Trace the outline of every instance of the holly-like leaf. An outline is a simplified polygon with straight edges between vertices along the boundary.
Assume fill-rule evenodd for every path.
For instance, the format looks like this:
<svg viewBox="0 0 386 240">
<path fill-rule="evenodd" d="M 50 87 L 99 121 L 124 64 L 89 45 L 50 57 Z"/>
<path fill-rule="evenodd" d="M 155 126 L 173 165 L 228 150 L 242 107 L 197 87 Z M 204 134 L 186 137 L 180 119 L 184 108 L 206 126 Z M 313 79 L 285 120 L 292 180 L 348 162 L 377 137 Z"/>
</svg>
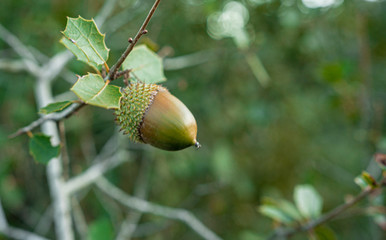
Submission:
<svg viewBox="0 0 386 240">
<path fill-rule="evenodd" d="M 162 59 L 156 54 L 144 45 L 139 46 L 135 47 L 125 60 L 122 65 L 124 70 L 131 69 L 131 76 L 142 82 L 150 84 L 151 83 L 156 83 L 161 82 L 166 80 L 163 71 L 163 66 Z"/>
<path fill-rule="evenodd" d="M 295 187 L 294 196 L 294 200 L 297 207 L 301 214 L 306 218 L 316 218 L 321 215 L 323 201 L 321 197 L 314 187 L 310 185 L 299 185 Z"/>
<path fill-rule="evenodd" d="M 89 73 L 89 74 L 78 78 L 77 82 L 74 85 L 71 89 L 76 95 L 86 103 L 92 105 L 109 109 L 115 109 L 119 108 L 120 99 L 122 95 L 121 94 L 119 87 L 105 83 L 103 79 L 100 75 L 94 74 Z"/>
<path fill-rule="evenodd" d="M 60 147 L 58 146 L 52 146 L 51 142 L 50 141 L 50 137 L 47 136 L 43 134 L 35 134 L 30 138 L 29 145 L 29 149 L 30 153 L 37 162 L 45 164 L 47 163 L 53 158 L 58 156 L 60 151 Z"/>
<path fill-rule="evenodd" d="M 63 102 L 58 102 L 52 103 L 44 107 L 39 110 L 39 113 L 46 114 L 52 113 L 54 112 L 58 112 L 63 110 L 70 106 L 73 102 L 74 101 L 61 101 Z"/>
<path fill-rule="evenodd" d="M 73 53 L 77 58 L 77 59 L 86 63 L 90 66 L 96 70 L 99 70 L 98 65 L 94 62 L 90 62 L 87 56 L 78 46 L 68 39 L 64 37 L 59 41 L 63 44 L 63 45 Z"/>
<path fill-rule="evenodd" d="M 62 32 L 66 37 L 61 39 L 61 43 L 65 45 L 80 61 L 84 61 L 91 66 L 96 69 L 98 65 L 105 64 L 108 58 L 109 54 L 109 50 L 105 44 L 105 34 L 101 34 L 96 25 L 93 19 L 87 20 L 79 16 L 78 18 L 72 18 L 68 17 L 67 24 L 65 30 Z"/>
</svg>

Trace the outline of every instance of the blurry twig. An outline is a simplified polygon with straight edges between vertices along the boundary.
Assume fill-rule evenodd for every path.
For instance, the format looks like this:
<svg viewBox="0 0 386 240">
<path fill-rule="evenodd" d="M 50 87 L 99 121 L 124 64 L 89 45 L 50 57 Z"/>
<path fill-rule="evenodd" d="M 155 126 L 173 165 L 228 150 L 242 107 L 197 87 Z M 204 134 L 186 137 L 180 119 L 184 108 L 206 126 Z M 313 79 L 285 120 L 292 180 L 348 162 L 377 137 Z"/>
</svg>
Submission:
<svg viewBox="0 0 386 240">
<path fill-rule="evenodd" d="M 64 119 L 70 116 L 85 105 L 85 103 L 81 102 L 83 103 L 73 103 L 71 106 L 59 113 L 54 113 L 46 115 L 43 116 L 26 126 L 20 129 L 14 133 L 10 135 L 9 134 L 9 138 L 13 138 L 33 130 L 34 129 L 47 121 L 59 121 Z"/>
<path fill-rule="evenodd" d="M 72 198 L 71 203 L 75 226 L 79 235 L 79 238 L 83 240 L 87 239 L 87 236 L 88 228 L 86 220 L 80 205 L 78 200 L 75 196 L 73 197 Z"/>
<path fill-rule="evenodd" d="M 34 233 L 10 226 L 8 223 L 0 200 L 0 233 L 4 234 L 5 236 L 13 239 L 24 240 L 47 240 L 47 239 Z"/>
<path fill-rule="evenodd" d="M 187 55 L 170 58 L 165 58 L 164 61 L 164 69 L 167 70 L 177 70 L 185 68 L 194 66 L 205 63 L 211 60 L 215 57 L 215 52 L 210 50 L 204 50 L 206 51 L 201 51 Z"/>
<path fill-rule="evenodd" d="M 106 20 L 112 13 L 114 9 L 115 5 L 117 1 L 118 0 L 106 0 L 104 4 L 99 13 L 95 18 L 95 21 L 97 25 L 103 25 L 103 24 Z"/>
<path fill-rule="evenodd" d="M 150 161 L 143 158 L 141 161 L 141 166 L 138 177 L 137 176 L 134 192 L 134 196 L 141 199 L 145 199 L 147 195 L 148 181 L 150 170 Z M 117 235 L 116 240 L 130 240 L 137 227 L 138 223 L 142 216 L 142 213 L 134 211 L 130 214 L 128 214 L 126 218 L 121 225 L 119 233 Z"/>
<path fill-rule="evenodd" d="M 19 72 L 24 71 L 26 70 L 26 66 L 23 60 L 4 59 L 0 59 L 0 69 L 3 70 L 11 72 Z"/>
<path fill-rule="evenodd" d="M 245 52 L 244 54 L 247 62 L 253 73 L 255 77 L 261 85 L 261 86 L 266 87 L 268 84 L 270 80 L 270 77 L 263 64 L 257 54 L 249 52 Z"/>
<path fill-rule="evenodd" d="M 34 56 L 33 55 L 25 45 L 15 36 L 0 24 L 0 38 L 4 40 L 8 45 L 12 47 L 17 54 L 21 57 L 21 59 L 24 63 L 27 69 L 32 75 L 36 76 L 39 74 L 40 70 L 37 62 Z"/>
<path fill-rule="evenodd" d="M 316 219 L 308 222 L 298 227 L 294 228 L 285 229 L 281 228 L 277 229 L 268 239 L 270 240 L 279 239 L 286 239 L 291 237 L 298 233 L 302 232 L 306 232 L 311 230 L 327 222 L 336 217 L 357 203 L 377 190 L 381 188 L 386 186 L 386 175 L 379 182 L 378 187 L 373 187 L 369 186 L 363 190 L 356 196 L 345 203 L 335 208 L 327 213 Z"/>
<path fill-rule="evenodd" d="M 104 173 L 113 168 L 128 160 L 128 159 L 120 157 L 116 154 L 112 156 L 108 158 L 107 158 L 103 161 L 93 165 L 93 166 L 89 167 L 86 171 L 79 175 L 70 179 L 65 185 L 64 188 L 67 193 L 68 194 L 72 194 L 88 186 L 93 183 L 102 176 L 103 176 Z"/>
<path fill-rule="evenodd" d="M 179 209 L 168 207 L 163 206 L 146 201 L 139 198 L 130 196 L 112 184 L 108 182 L 109 181 L 102 177 L 101 176 L 96 183 L 99 188 L 108 195 L 116 200 L 125 206 L 136 210 L 141 212 L 148 213 L 165 217 L 170 219 L 174 219 L 183 222 L 189 226 L 193 230 L 203 238 L 209 240 L 219 240 L 222 239 L 215 234 L 215 233 L 210 230 L 196 218 L 193 214 L 188 211 L 184 209 Z"/>
<path fill-rule="evenodd" d="M 108 76 L 108 80 L 112 81 L 116 78 L 116 74 L 118 70 L 121 66 L 124 61 L 132 50 L 142 35 L 147 33 L 147 32 L 146 28 L 155 11 L 159 4 L 161 0 L 156 0 L 150 11 L 139 30 L 134 38 L 134 39 L 129 38 L 129 45 L 113 67 L 112 67 Z"/>
</svg>

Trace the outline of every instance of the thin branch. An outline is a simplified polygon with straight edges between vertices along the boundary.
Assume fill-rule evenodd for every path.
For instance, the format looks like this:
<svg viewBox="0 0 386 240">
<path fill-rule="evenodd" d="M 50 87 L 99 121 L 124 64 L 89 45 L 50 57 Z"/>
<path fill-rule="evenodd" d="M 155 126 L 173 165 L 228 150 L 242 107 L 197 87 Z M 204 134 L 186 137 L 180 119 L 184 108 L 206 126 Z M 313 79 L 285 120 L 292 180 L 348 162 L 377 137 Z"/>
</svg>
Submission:
<svg viewBox="0 0 386 240">
<path fill-rule="evenodd" d="M 115 7 L 117 0 L 106 0 L 104 4 L 97 16 L 96 15 L 95 19 L 94 19 L 97 25 L 101 26 L 112 13 Z"/>
<path fill-rule="evenodd" d="M 120 155 L 116 154 L 115 155 L 100 162 L 90 167 L 83 173 L 82 174 L 72 178 L 68 181 L 67 182 L 65 186 L 65 189 L 68 194 L 73 194 L 78 191 L 92 184 L 106 172 L 111 169 L 127 161 L 129 159 L 120 157 L 118 156 Z"/>
<path fill-rule="evenodd" d="M 130 44 L 122 55 L 118 60 L 116 64 L 112 67 L 108 76 L 108 80 L 112 81 L 116 78 L 116 74 L 118 70 L 121 66 L 124 61 L 132 50 L 142 35 L 147 33 L 147 32 L 146 28 L 148 24 L 159 4 L 161 0 L 156 0 L 141 27 L 134 38 L 135 39 L 129 39 Z"/>
<path fill-rule="evenodd" d="M 108 182 L 105 178 L 101 177 L 96 183 L 99 188 L 104 192 L 125 206 L 136 210 L 142 212 L 156 215 L 166 217 L 166 218 L 178 220 L 185 223 L 187 225 L 199 235 L 204 239 L 211 240 L 220 240 L 221 238 L 219 237 L 196 218 L 193 214 L 188 211 L 184 209 L 180 209 L 168 207 L 163 206 L 149 202 L 139 198 L 130 196 L 112 184 Z"/>
<path fill-rule="evenodd" d="M 4 27 L 0 24 L 0 38 L 2 38 L 7 44 L 13 48 L 15 52 L 19 55 L 27 68 L 35 77 L 39 74 L 39 66 L 34 56 L 33 55 L 25 45 L 15 36 Z"/>
<path fill-rule="evenodd" d="M 86 219 L 82 210 L 78 199 L 74 196 L 73 198 L 72 196 L 72 204 L 74 223 L 75 223 L 75 227 L 79 235 L 79 238 L 83 240 L 87 239 L 88 228 Z"/>
<path fill-rule="evenodd" d="M 310 231 L 315 228 L 331 220 L 339 215 L 363 199 L 382 187 L 386 186 L 386 178 L 383 178 L 380 182 L 379 187 L 370 187 L 370 186 L 366 188 L 359 194 L 345 203 L 333 209 L 319 218 L 309 222 L 296 228 L 286 229 L 278 229 L 267 239 L 271 240 L 278 239 L 282 239 L 282 238 L 286 239 L 298 233 Z"/>
<path fill-rule="evenodd" d="M 59 121 L 69 117 L 85 105 L 85 103 L 81 102 L 83 103 L 74 103 L 69 107 L 59 113 L 54 113 L 46 115 L 44 115 L 38 119 L 26 126 L 20 129 L 14 133 L 10 135 L 9 134 L 9 138 L 14 138 L 18 136 L 26 133 L 36 128 L 42 124 L 48 121 Z"/>
<path fill-rule="evenodd" d="M 141 165 L 138 177 L 137 176 L 136 183 L 134 189 L 134 196 L 141 199 L 145 199 L 147 195 L 149 174 L 150 173 L 151 165 L 149 160 L 142 158 L 141 161 Z M 126 215 L 126 219 L 122 222 L 119 233 L 117 235 L 116 240 L 130 240 L 132 236 L 137 228 L 138 223 L 142 217 L 142 213 L 134 211 Z"/>
<path fill-rule="evenodd" d="M 10 226 L 8 223 L 0 200 L 0 232 L 6 236 L 13 239 L 24 240 L 47 240 L 47 239 L 36 234 L 28 231 Z"/>
</svg>

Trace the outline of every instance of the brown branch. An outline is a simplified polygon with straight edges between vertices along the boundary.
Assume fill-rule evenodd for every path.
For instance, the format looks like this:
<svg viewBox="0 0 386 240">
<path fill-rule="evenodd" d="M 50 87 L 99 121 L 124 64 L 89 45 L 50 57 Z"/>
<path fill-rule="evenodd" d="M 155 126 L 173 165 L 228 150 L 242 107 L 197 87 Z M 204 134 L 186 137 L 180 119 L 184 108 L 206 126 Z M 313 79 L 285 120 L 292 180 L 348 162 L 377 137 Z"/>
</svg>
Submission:
<svg viewBox="0 0 386 240">
<path fill-rule="evenodd" d="M 126 49 L 122 55 L 118 60 L 116 64 L 112 67 L 108 76 L 108 80 L 112 81 L 116 79 L 117 77 L 116 75 L 118 70 L 121 66 L 124 61 L 132 50 L 142 35 L 146 34 L 147 32 L 146 28 L 148 24 L 159 4 L 161 0 L 156 0 L 143 23 L 141 27 L 134 38 L 135 39 L 130 38 L 129 41 L 129 45 Z"/>
<path fill-rule="evenodd" d="M 75 103 L 71 105 L 71 106 L 59 113 L 55 113 L 43 116 L 26 126 L 20 129 L 14 133 L 8 136 L 8 138 L 13 138 L 31 131 L 47 121 L 59 121 L 69 117 L 84 106 L 87 105 L 83 102 L 79 103 Z"/>
<path fill-rule="evenodd" d="M 282 228 L 277 230 L 268 238 L 269 240 L 280 239 L 286 239 L 291 237 L 298 233 L 305 232 L 309 231 L 331 220 L 345 211 L 369 195 L 382 187 L 386 187 L 386 176 L 379 183 L 378 187 L 370 187 L 370 186 L 366 188 L 355 197 L 351 199 L 345 203 L 333 209 L 319 218 L 304 224 L 298 227 L 287 229 Z"/>
</svg>

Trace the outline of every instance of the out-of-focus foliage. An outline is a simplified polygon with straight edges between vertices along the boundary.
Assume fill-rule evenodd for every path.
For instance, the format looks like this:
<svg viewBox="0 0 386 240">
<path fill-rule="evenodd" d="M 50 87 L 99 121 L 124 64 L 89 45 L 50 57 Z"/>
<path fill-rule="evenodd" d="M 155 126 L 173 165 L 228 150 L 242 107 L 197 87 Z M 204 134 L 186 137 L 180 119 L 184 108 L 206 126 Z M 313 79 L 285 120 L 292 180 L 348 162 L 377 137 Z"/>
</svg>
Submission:
<svg viewBox="0 0 386 240">
<path fill-rule="evenodd" d="M 227 1 L 203 0 L 162 1 L 142 42 L 165 55 L 166 79 L 165 86 L 191 109 L 198 123 L 198 139 L 203 146 L 199 151 L 192 149 L 176 152 L 167 152 L 125 141 L 131 161 L 108 173 L 109 179 L 125 191 L 132 193 L 142 161 L 151 161 L 151 175 L 148 187 L 148 200 L 164 205 L 189 209 L 210 228 L 226 239 L 254 240 L 267 236 L 273 228 L 270 220 L 259 213 L 257 209 L 264 197 L 291 199 L 294 187 L 299 184 L 312 184 L 323 197 L 323 209 L 330 209 L 342 203 L 346 194 L 354 194 L 361 191 L 352 180 L 365 169 L 376 177 L 379 171 L 371 157 L 373 152 L 386 152 L 385 122 L 386 82 L 386 1 L 253 0 Z M 7 136 L 38 117 L 34 96 L 34 78 L 25 72 L 2 71 L 0 77 L 0 194 L 9 221 L 14 225 L 34 230 L 41 214 L 46 211 L 49 197 L 44 165 L 34 163 L 28 152 L 28 139 L 25 135 L 9 141 Z M 88 19 L 95 17 L 104 1 L 51 1 L 1 0 L 0 23 L 18 37 L 42 60 L 64 49 L 59 42 L 67 17 L 83 16 Z M 89 106 L 65 121 L 68 155 L 71 160 L 71 176 L 78 174 L 86 168 L 110 137 L 116 132 L 112 111 Z M 153 1 L 118 0 L 118 7 L 101 29 L 111 50 L 108 64 L 114 63 L 127 45 L 127 39 L 135 35 Z M 81 206 L 90 225 L 89 231 L 94 237 L 102 227 L 107 235 L 118 228 L 126 213 L 119 206 L 94 189 L 81 194 Z M 143 215 L 136 233 L 139 239 L 197 239 L 196 235 L 183 225 L 150 215 Z M 328 225 L 340 239 L 381 239 L 385 235 L 372 218 L 361 215 L 349 215 Z M 58 101 L 70 99 L 69 89 L 76 80 L 69 82 L 60 77 L 52 85 Z M 82 76 L 93 69 L 74 60 L 67 66 L 74 72 Z M 18 59 L 13 50 L 0 40 L 0 59 Z M 384 205 L 386 199 L 380 197 L 380 206 Z M 305 239 L 306 235 L 299 235 L 297 239 Z"/>
</svg>

